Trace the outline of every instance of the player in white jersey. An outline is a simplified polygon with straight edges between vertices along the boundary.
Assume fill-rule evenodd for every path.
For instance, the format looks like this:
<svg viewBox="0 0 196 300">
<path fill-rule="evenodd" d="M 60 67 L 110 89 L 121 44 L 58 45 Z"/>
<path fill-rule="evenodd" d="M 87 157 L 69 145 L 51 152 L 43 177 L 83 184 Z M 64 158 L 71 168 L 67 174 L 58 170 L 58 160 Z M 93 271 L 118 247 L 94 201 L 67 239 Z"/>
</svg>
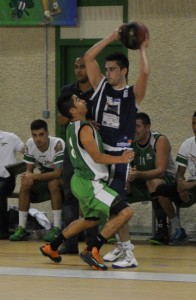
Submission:
<svg viewBox="0 0 196 300">
<path fill-rule="evenodd" d="M 26 163 L 26 172 L 21 177 L 21 183 L 19 199 L 19 225 L 14 234 L 10 236 L 10 241 L 19 241 L 27 239 L 26 225 L 28 212 L 31 202 L 36 203 L 51 200 L 51 204 L 54 218 L 54 225 L 51 231 L 43 237 L 45 241 L 51 242 L 61 231 L 62 217 L 62 202 L 61 189 L 62 181 L 61 177 L 62 173 L 63 155 L 65 144 L 61 138 L 53 137 L 49 136 L 47 123 L 43 120 L 36 120 L 31 123 L 31 129 L 32 137 L 26 142 L 25 149 L 24 160 Z M 41 172 L 33 172 L 36 167 Z"/>
<path fill-rule="evenodd" d="M 20 138 L 16 135 L 14 133 L 8 132 L 0 131 L 0 239 L 8 239 L 9 237 L 9 218 L 7 208 L 7 196 L 12 193 L 15 187 L 15 176 L 7 171 L 6 166 L 12 164 L 16 163 L 16 153 L 19 152 L 23 153 L 24 151 L 24 144 Z"/>
<path fill-rule="evenodd" d="M 193 137 L 189 138 L 183 142 L 178 152 L 176 160 L 178 167 L 176 179 L 176 182 L 172 184 L 162 185 L 158 187 L 157 192 L 159 196 L 159 201 L 163 209 L 166 213 L 170 220 L 171 224 L 171 230 L 170 245 L 179 245 L 189 241 L 185 231 L 181 226 L 179 218 L 177 216 L 174 208 L 171 201 L 173 201 L 178 206 L 184 207 L 188 207 L 196 203 L 196 110 L 192 117 L 192 127 L 194 135 Z M 186 181 L 185 173 L 188 168 L 190 176 Z"/>
</svg>

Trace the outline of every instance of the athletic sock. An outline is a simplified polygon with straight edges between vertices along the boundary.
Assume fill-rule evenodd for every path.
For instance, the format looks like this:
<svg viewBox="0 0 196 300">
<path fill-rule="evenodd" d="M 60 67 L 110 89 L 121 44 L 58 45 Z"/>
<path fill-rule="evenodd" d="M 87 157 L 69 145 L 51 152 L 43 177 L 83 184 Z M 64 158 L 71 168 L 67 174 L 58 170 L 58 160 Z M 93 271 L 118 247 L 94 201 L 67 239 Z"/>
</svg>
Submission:
<svg viewBox="0 0 196 300">
<path fill-rule="evenodd" d="M 58 210 L 52 210 L 54 221 L 54 227 L 57 227 L 61 229 L 62 227 L 62 209 Z"/>
<path fill-rule="evenodd" d="M 63 241 L 67 240 L 63 235 L 61 232 L 50 244 L 52 250 L 56 251 L 63 242 Z"/>
<path fill-rule="evenodd" d="M 50 17 L 50 12 L 49 11 L 45 11 L 44 14 L 44 16 L 49 17 Z"/>
<path fill-rule="evenodd" d="M 180 221 L 178 217 L 176 215 L 174 218 L 170 219 L 171 225 L 171 234 L 174 234 L 176 229 L 180 229 L 181 227 Z"/>
<path fill-rule="evenodd" d="M 154 193 L 150 193 L 152 199 L 152 203 L 155 214 L 158 224 L 158 228 L 167 228 L 167 217 L 165 213 L 160 205 L 159 200 L 158 202 L 158 197 L 156 193 L 157 192 L 152 192 Z"/>
<path fill-rule="evenodd" d="M 96 237 L 95 241 L 90 243 L 87 247 L 87 250 L 90 251 L 91 251 L 93 247 L 96 247 L 99 251 L 103 244 L 105 244 L 107 241 L 107 239 L 106 239 L 99 233 Z"/>
<path fill-rule="evenodd" d="M 131 242 L 129 239 L 128 241 L 122 242 L 121 243 L 122 249 L 125 250 L 131 250 Z"/>
<path fill-rule="evenodd" d="M 22 228 L 26 228 L 28 213 L 28 211 L 19 211 L 19 226 L 24 227 Z"/>
<path fill-rule="evenodd" d="M 58 9 L 59 6 L 57 2 L 54 2 L 53 5 L 53 7 L 55 10 Z"/>
</svg>

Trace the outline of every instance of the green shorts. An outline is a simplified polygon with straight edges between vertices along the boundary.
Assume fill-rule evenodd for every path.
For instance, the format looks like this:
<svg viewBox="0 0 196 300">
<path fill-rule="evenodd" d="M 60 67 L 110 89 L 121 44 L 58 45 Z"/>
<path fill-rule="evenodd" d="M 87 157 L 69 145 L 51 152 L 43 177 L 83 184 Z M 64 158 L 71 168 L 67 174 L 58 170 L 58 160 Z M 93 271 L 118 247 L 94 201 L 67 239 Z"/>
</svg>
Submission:
<svg viewBox="0 0 196 300">
<path fill-rule="evenodd" d="M 132 196 L 130 197 L 128 197 L 128 203 L 134 203 L 144 201 L 152 201 L 151 196 L 146 185 L 145 181 L 138 179 L 136 179 L 136 180 L 132 182 Z M 173 176 L 168 175 L 163 178 L 165 181 L 165 183 L 173 182 L 175 180 Z"/>
<path fill-rule="evenodd" d="M 110 208 L 113 201 L 118 194 L 116 192 L 109 188 L 105 182 L 96 180 L 97 181 L 92 181 L 78 176 L 74 174 L 72 177 L 71 182 L 71 188 L 72 192 L 74 195 L 79 201 L 80 205 L 84 218 L 94 218 L 101 219 L 99 218 L 103 215 L 108 216 L 110 215 Z"/>
</svg>

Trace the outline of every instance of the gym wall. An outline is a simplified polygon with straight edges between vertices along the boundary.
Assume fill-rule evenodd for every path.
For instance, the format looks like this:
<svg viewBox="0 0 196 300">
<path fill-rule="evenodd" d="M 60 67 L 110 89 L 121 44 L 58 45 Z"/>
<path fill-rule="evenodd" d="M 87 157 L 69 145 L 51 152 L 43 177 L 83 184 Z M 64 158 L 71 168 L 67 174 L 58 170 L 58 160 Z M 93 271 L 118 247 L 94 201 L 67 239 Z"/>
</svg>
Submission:
<svg viewBox="0 0 196 300">
<path fill-rule="evenodd" d="M 174 158 L 182 141 L 192 135 L 191 116 L 196 108 L 195 101 L 196 88 L 195 81 L 195 50 L 196 42 L 194 33 L 196 28 L 196 2 L 192 0 L 128 0 L 128 20 L 141 20 L 148 26 L 150 33 L 150 45 L 148 51 L 148 55 L 150 63 L 150 76 L 148 88 L 145 98 L 141 106 L 141 110 L 147 112 L 151 117 L 153 128 L 167 135 L 172 145 Z M 56 85 L 55 78 L 55 30 L 52 26 L 47 28 L 39 27 L 0 27 L 0 99 L 1 107 L 0 130 L 11 131 L 16 133 L 25 141 L 30 135 L 29 127 L 32 120 L 43 117 L 43 111 L 50 110 L 50 117 L 46 120 L 49 125 L 50 134 L 55 135 L 55 89 Z M 113 8 L 90 7 L 86 8 L 80 7 L 78 11 L 79 28 L 61 28 L 60 38 L 64 39 L 77 38 L 102 38 L 111 32 L 119 23 L 123 16 L 121 8 L 117 11 Z M 133 223 L 139 226 L 150 226 L 151 218 L 151 205 L 136 204 Z M 139 61 L 139 52 L 129 50 L 130 65 L 129 84 L 133 84 L 137 78 Z M 192 224 L 195 217 L 196 205 L 189 209 L 183 209 L 181 213 L 181 220 L 188 226 Z"/>
</svg>

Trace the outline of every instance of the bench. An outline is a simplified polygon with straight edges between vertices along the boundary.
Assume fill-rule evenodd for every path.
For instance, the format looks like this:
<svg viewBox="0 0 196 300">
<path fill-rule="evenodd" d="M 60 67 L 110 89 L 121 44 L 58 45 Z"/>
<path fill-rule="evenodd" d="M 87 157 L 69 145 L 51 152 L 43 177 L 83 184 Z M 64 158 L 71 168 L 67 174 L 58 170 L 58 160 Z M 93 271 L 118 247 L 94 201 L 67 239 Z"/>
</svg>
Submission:
<svg viewBox="0 0 196 300">
<path fill-rule="evenodd" d="M 20 162 L 6 166 L 6 168 L 9 172 L 9 173 L 14 175 L 15 176 L 21 174 L 26 171 L 26 163 L 22 161 Z M 152 208 L 152 236 L 154 236 L 156 232 L 157 228 L 157 223 L 153 207 Z M 10 194 L 8 198 L 13 199 L 15 199 L 19 197 L 19 192 L 15 191 L 11 194 Z M 179 218 L 180 216 L 180 208 L 182 207 L 176 207 L 176 213 Z M 145 202 L 149 201 L 148 200 L 146 201 L 142 201 L 139 203 Z M 134 201 L 133 203 L 135 203 Z"/>
</svg>

